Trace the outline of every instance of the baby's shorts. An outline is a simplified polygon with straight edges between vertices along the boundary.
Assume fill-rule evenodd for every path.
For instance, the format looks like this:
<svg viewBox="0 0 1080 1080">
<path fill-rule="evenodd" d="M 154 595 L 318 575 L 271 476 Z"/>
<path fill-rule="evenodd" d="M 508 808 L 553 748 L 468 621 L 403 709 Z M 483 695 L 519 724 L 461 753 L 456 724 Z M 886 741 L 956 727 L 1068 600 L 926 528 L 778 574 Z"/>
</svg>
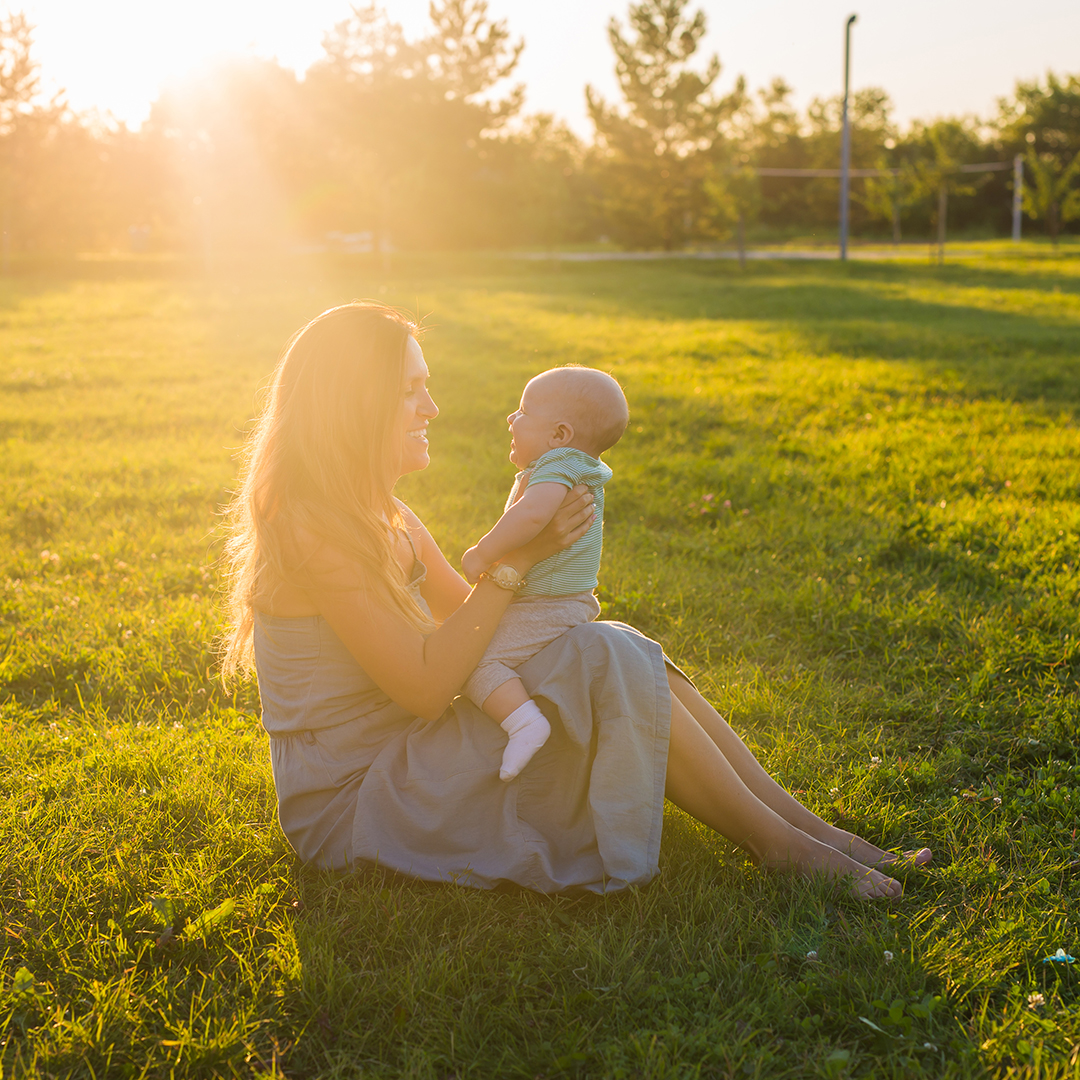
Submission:
<svg viewBox="0 0 1080 1080">
<path fill-rule="evenodd" d="M 480 707 L 490 694 L 501 685 L 517 677 L 515 669 L 572 627 L 595 620 L 600 613 L 600 605 L 592 591 L 561 596 L 534 595 L 515 598 L 503 616 L 483 657 L 463 687 L 463 693 Z"/>
</svg>

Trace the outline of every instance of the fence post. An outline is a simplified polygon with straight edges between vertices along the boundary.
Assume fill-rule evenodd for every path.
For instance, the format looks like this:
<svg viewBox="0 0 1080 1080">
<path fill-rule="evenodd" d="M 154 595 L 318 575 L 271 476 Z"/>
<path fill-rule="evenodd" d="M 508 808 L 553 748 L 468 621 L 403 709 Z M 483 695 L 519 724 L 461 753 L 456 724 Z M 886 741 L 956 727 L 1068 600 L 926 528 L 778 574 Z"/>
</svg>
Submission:
<svg viewBox="0 0 1080 1080">
<path fill-rule="evenodd" d="M 1023 160 L 1022 155 L 1016 154 L 1013 162 L 1014 172 L 1014 187 L 1012 207 L 1012 242 L 1019 242 L 1021 238 L 1022 207 L 1023 195 Z"/>
<path fill-rule="evenodd" d="M 901 238 L 900 192 L 900 185 L 898 173 L 894 173 L 893 177 L 892 196 L 892 236 L 894 249 L 898 248 Z"/>
<path fill-rule="evenodd" d="M 938 265 L 944 265 L 944 252 L 946 233 L 947 193 L 947 182 L 943 179 L 940 184 L 938 195 L 937 233 L 938 249 Z"/>
</svg>

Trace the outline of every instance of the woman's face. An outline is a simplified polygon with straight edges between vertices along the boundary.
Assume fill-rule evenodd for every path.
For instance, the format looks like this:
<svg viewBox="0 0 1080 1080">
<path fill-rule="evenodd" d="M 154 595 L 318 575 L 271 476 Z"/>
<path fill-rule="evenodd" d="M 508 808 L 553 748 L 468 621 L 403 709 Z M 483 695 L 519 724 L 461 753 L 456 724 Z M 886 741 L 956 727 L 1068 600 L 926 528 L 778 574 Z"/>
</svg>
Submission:
<svg viewBox="0 0 1080 1080">
<path fill-rule="evenodd" d="M 428 369 L 418 342 L 410 337 L 406 345 L 404 381 L 399 422 L 396 428 L 395 441 L 400 447 L 400 464 L 397 471 L 399 476 L 426 468 L 429 463 L 427 428 L 429 421 L 437 416 L 439 411 L 427 390 Z"/>
</svg>

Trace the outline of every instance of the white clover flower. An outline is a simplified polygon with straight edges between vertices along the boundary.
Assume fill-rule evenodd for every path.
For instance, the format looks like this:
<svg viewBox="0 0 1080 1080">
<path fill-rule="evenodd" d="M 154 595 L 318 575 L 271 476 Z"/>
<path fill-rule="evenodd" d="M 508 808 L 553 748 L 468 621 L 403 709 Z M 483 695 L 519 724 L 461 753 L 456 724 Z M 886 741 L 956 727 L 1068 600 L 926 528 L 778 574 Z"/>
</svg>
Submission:
<svg viewBox="0 0 1080 1080">
<path fill-rule="evenodd" d="M 871 765 L 874 766 L 880 765 L 882 759 L 878 756 L 871 756 L 870 761 Z"/>
<path fill-rule="evenodd" d="M 994 796 L 993 802 L 995 806 L 999 806 L 1002 804 L 1002 800 L 1001 796 Z"/>
<path fill-rule="evenodd" d="M 1033 1010 L 1045 1004 L 1045 999 L 1043 994 L 1039 992 L 1034 992 L 1029 994 L 1027 999 L 1028 1007 Z"/>
<path fill-rule="evenodd" d="M 838 797 L 840 794 L 840 788 L 834 787 L 830 789 L 829 795 L 833 797 Z"/>
<path fill-rule="evenodd" d="M 887 964 L 892 963 L 894 958 L 894 954 L 889 950 L 885 950 L 883 954 L 884 962 Z"/>
<path fill-rule="evenodd" d="M 807 952 L 806 957 L 807 961 L 812 962 L 818 962 L 818 954 L 816 950 L 811 950 Z"/>
</svg>

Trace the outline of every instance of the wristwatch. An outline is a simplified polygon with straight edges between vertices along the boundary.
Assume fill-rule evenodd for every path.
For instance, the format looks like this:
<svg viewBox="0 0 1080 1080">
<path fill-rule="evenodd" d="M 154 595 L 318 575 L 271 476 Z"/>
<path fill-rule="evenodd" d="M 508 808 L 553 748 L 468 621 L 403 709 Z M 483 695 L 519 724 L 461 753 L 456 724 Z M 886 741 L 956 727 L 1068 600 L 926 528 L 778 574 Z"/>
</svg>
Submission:
<svg viewBox="0 0 1080 1080">
<path fill-rule="evenodd" d="M 481 574 L 480 578 L 487 578 L 502 589 L 516 593 L 526 586 L 527 582 L 512 565 L 499 563 L 495 565 L 488 571 Z"/>
</svg>

